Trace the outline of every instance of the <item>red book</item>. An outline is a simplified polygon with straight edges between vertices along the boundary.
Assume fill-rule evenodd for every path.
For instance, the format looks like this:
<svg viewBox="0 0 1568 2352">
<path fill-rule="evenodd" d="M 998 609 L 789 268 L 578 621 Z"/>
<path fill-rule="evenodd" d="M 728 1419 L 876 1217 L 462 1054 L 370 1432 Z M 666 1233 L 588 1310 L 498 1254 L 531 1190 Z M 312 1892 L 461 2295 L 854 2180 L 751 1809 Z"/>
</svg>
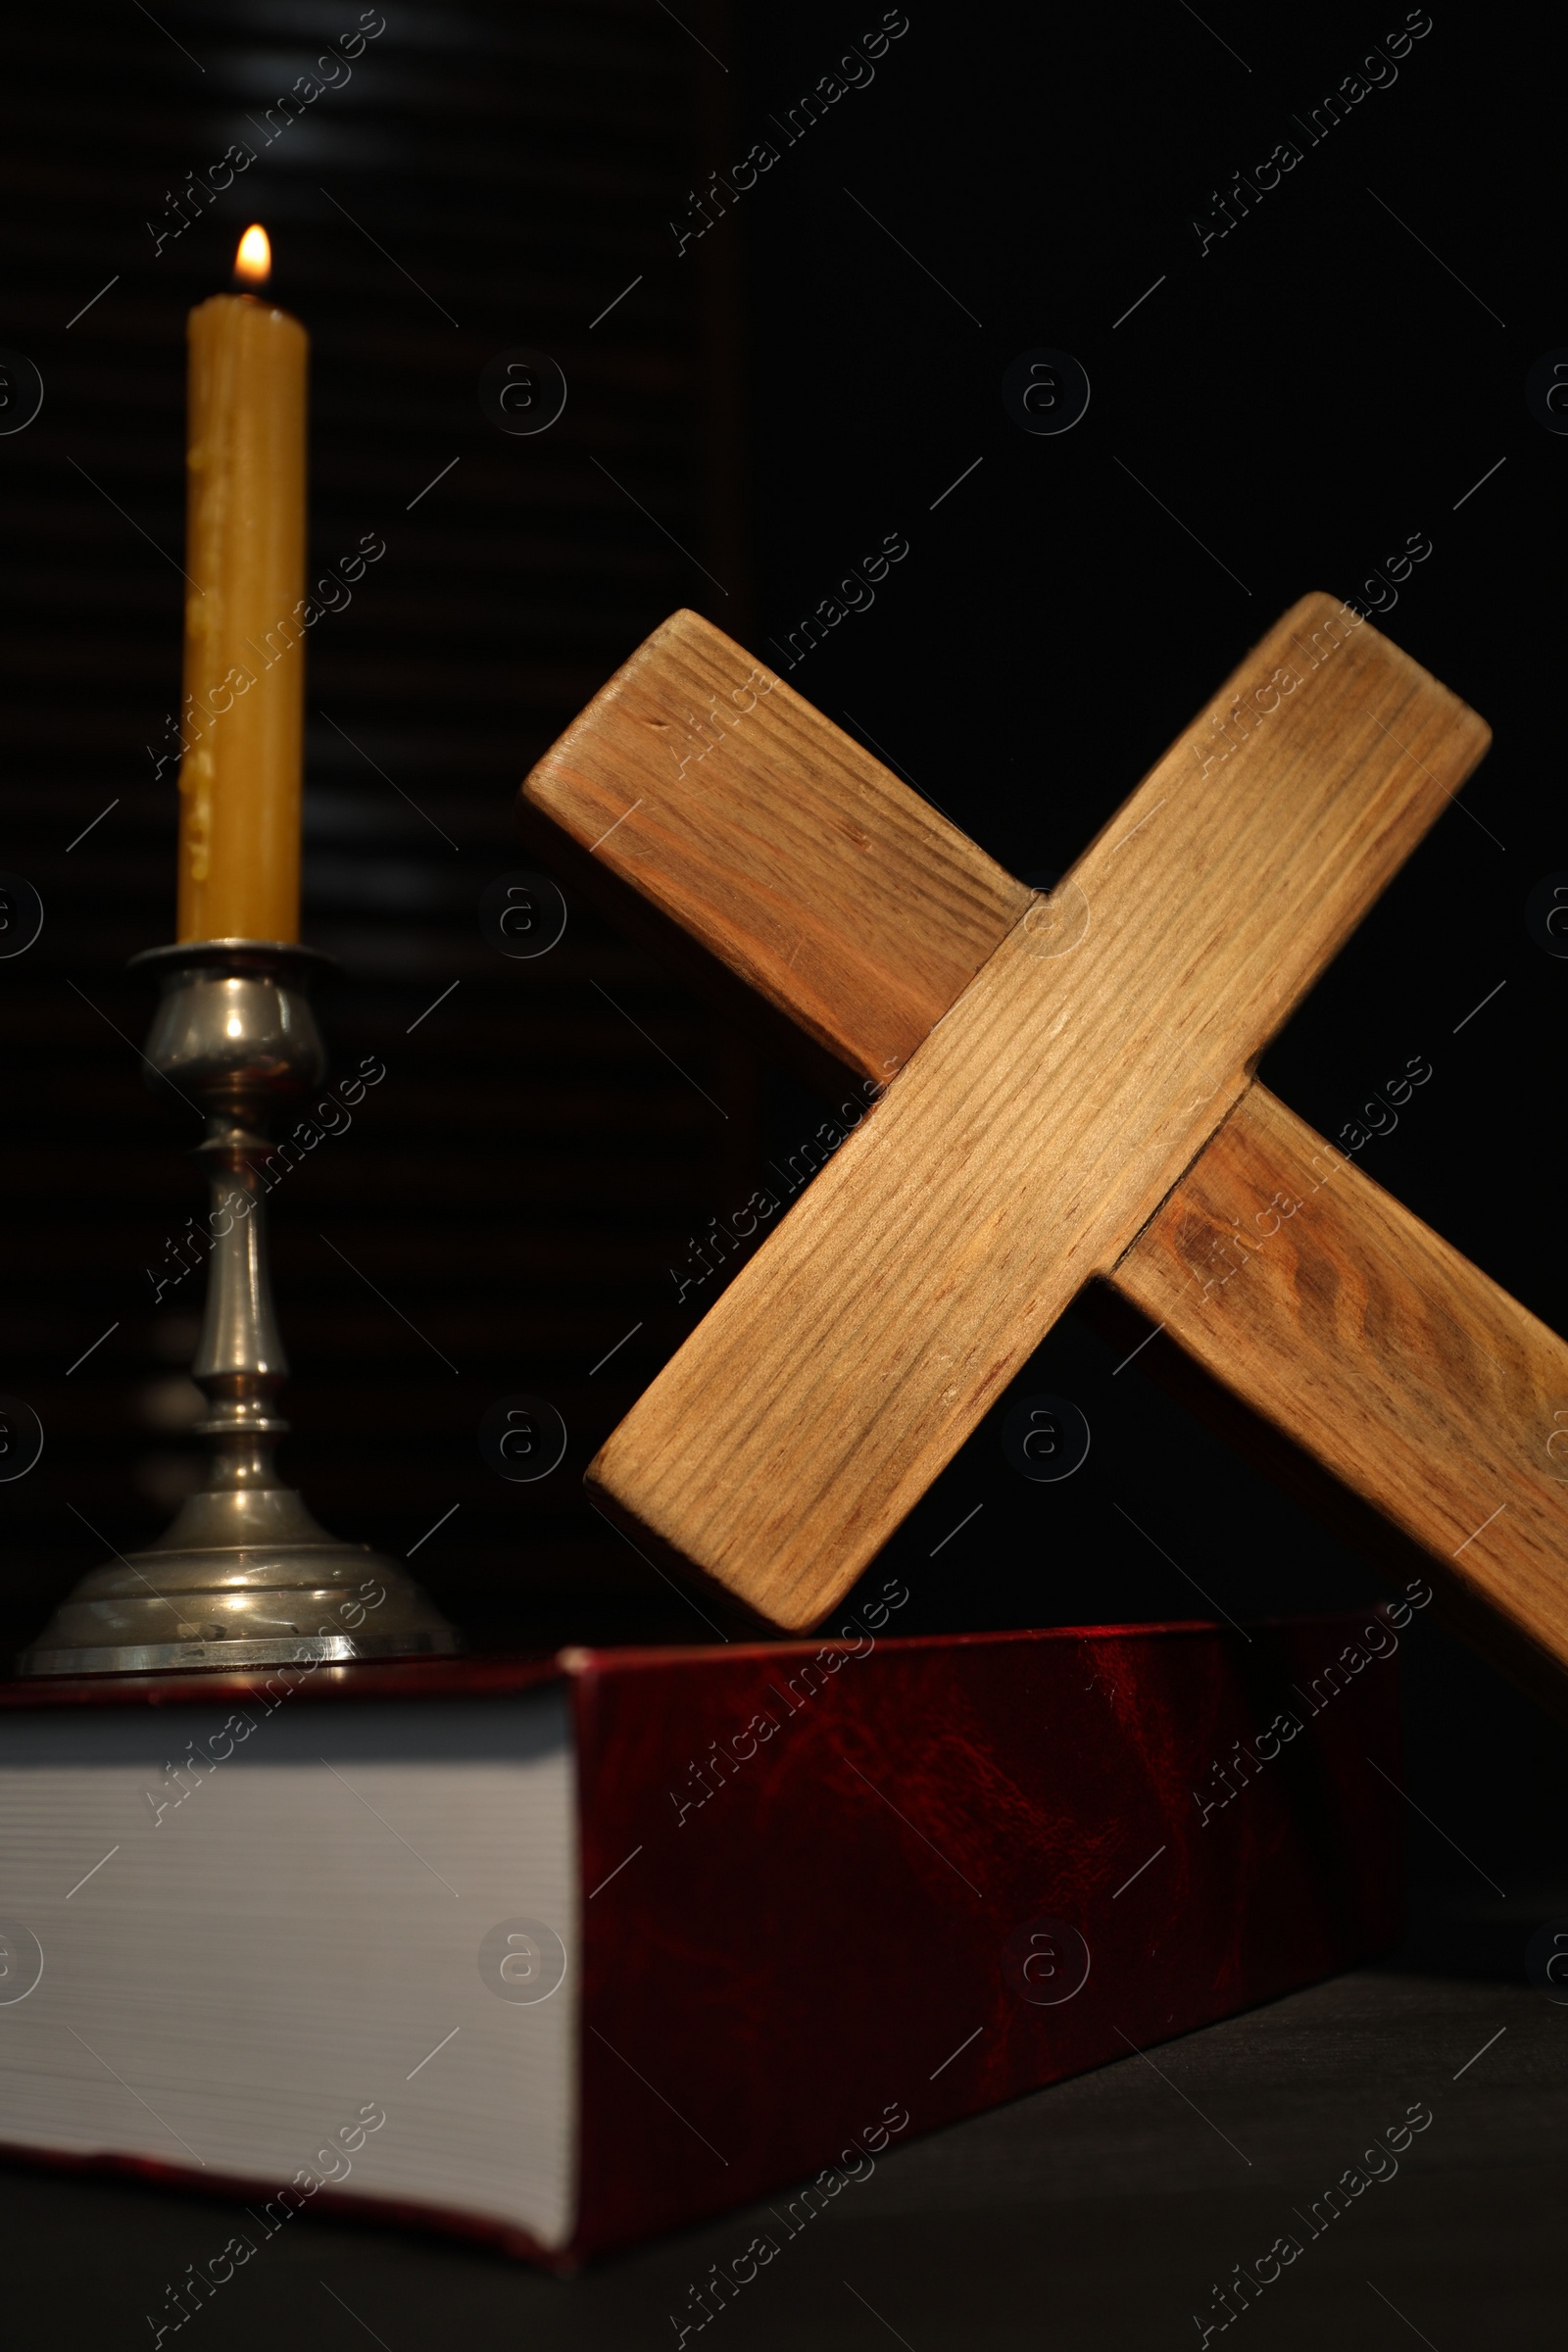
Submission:
<svg viewBox="0 0 1568 2352">
<path fill-rule="evenodd" d="M 176 2177 L 244 2198 L 247 2222 L 151 2319 L 154 2338 L 309 2207 L 356 2205 L 473 2232 L 556 2267 L 771 2193 L 778 2225 L 737 2254 L 728 2290 L 912 2135 L 1280 1994 L 1386 1948 L 1398 1931 L 1401 1822 L 1396 1648 L 1411 1603 L 1234 1633 L 1193 1624 L 895 1640 L 894 1587 L 829 1642 L 567 1651 L 534 1659 L 14 1684 L 0 1690 L 0 2137 L 12 2154 Z"/>
</svg>

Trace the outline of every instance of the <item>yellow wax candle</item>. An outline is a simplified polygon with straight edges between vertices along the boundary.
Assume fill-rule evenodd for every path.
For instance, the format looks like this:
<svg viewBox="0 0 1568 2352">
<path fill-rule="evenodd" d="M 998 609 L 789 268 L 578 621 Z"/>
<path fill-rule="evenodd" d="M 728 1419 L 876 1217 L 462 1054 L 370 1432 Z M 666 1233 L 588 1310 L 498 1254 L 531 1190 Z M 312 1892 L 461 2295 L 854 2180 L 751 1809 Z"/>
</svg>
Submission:
<svg viewBox="0 0 1568 2352">
<path fill-rule="evenodd" d="M 295 941 L 299 932 L 304 651 L 306 332 L 298 320 L 251 293 L 215 295 L 189 313 L 187 539 L 177 927 L 179 941 L 224 938 Z M 264 230 L 251 228 L 242 241 L 235 274 L 265 277 L 270 262 Z"/>
</svg>

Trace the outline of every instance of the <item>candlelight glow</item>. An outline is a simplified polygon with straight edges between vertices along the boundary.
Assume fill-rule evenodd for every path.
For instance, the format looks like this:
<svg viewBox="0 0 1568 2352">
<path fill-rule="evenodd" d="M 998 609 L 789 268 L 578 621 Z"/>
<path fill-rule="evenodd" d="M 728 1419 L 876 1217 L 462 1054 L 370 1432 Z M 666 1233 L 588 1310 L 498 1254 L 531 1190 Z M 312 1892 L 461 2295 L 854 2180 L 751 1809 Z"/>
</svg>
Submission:
<svg viewBox="0 0 1568 2352">
<path fill-rule="evenodd" d="M 234 277 L 244 284 L 259 285 L 265 283 L 270 273 L 271 260 L 270 240 L 264 226 L 253 224 L 246 228 L 239 242 L 234 267 Z"/>
</svg>

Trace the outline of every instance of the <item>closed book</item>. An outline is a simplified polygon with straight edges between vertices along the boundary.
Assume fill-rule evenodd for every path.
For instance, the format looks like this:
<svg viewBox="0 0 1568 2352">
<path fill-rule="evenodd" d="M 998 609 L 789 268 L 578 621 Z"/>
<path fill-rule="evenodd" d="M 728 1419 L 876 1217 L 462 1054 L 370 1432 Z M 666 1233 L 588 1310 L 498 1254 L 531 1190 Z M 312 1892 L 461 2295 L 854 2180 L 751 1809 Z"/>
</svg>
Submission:
<svg viewBox="0 0 1568 2352">
<path fill-rule="evenodd" d="M 556 2268 L 765 2194 L 774 2195 L 777 2244 L 915 2134 L 1280 1994 L 1383 1949 L 1397 1934 L 1401 1838 L 1396 1608 L 1229 1632 L 1200 1623 L 893 1639 L 894 1587 L 827 1642 L 570 1650 L 538 1657 L 9 1684 L 0 1692 L 0 2138 L 10 2154 L 178 2179 L 241 2198 L 247 2213 L 210 2272 L 226 2278 L 302 2212 L 338 2204 L 481 2234 Z"/>
</svg>

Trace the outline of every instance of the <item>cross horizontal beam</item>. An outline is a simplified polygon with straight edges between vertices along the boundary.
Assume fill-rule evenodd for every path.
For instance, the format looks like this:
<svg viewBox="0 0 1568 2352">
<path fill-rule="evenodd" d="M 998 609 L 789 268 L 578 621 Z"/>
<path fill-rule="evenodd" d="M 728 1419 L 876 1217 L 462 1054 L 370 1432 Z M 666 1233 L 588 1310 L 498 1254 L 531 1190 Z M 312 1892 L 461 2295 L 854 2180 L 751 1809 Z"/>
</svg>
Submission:
<svg viewBox="0 0 1568 2352">
<path fill-rule="evenodd" d="M 1568 1703 L 1561 1673 L 1568 1660 L 1568 1344 L 1255 1082 L 1111 1274 L 1114 1289 L 1255 1415 L 1432 1559 L 1456 1628 L 1557 1713 Z"/>
</svg>

